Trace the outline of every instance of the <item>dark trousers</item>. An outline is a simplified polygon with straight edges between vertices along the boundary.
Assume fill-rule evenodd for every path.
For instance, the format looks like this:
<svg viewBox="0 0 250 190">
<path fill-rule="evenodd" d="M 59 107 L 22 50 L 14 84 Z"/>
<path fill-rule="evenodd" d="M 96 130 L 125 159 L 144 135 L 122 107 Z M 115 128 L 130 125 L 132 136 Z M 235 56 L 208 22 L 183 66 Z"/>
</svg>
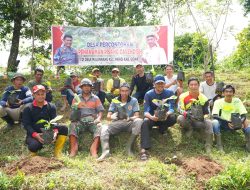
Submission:
<svg viewBox="0 0 250 190">
<path fill-rule="evenodd" d="M 41 149 L 43 148 L 43 144 L 41 143 L 36 139 L 31 136 L 27 135 L 26 139 L 26 143 L 28 147 L 28 149 L 32 152 L 36 152 Z M 54 129 L 58 129 L 58 135 L 62 135 L 67 136 L 68 134 L 68 128 L 65 126 L 58 126 L 54 127 Z"/>
<path fill-rule="evenodd" d="M 144 119 L 141 129 L 141 148 L 143 149 L 147 149 L 151 148 L 151 139 L 150 135 L 152 127 L 155 126 L 159 126 L 159 132 L 162 134 L 166 131 L 168 127 L 173 126 L 176 122 L 176 115 L 174 114 L 172 114 L 168 116 L 167 120 L 163 121 L 158 121 L 156 122 L 147 118 Z"/>
<path fill-rule="evenodd" d="M 106 93 L 103 91 L 99 91 L 97 94 L 97 95 L 99 98 L 102 104 L 104 105 L 105 99 L 106 97 Z"/>
<path fill-rule="evenodd" d="M 135 97 L 137 99 L 139 103 L 143 103 L 144 99 L 144 98 L 146 91 L 144 92 L 137 92 L 131 96 Z"/>
</svg>

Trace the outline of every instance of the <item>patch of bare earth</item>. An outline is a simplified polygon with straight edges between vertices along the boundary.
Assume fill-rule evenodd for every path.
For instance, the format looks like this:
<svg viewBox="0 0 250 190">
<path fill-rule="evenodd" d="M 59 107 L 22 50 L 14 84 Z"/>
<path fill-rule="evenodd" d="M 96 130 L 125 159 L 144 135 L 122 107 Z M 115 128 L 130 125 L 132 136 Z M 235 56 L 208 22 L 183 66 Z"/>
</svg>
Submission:
<svg viewBox="0 0 250 190">
<path fill-rule="evenodd" d="M 14 162 L 4 168 L 4 171 L 9 175 L 14 175 L 19 171 L 21 171 L 27 175 L 29 175 L 41 173 L 45 173 L 49 171 L 62 168 L 64 166 L 62 162 L 63 161 L 58 160 L 55 158 L 48 158 L 39 156 L 36 156 L 32 157 L 27 157 L 21 160 L 17 161 Z"/>
</svg>

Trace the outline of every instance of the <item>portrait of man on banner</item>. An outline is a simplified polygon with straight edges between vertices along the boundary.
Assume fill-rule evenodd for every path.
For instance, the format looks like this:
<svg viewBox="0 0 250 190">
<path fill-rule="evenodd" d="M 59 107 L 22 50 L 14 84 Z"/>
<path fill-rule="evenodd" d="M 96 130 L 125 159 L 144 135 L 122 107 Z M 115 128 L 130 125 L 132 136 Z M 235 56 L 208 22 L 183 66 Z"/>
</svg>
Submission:
<svg viewBox="0 0 250 190">
<path fill-rule="evenodd" d="M 62 46 L 57 49 L 55 54 L 54 57 L 54 64 L 57 65 L 73 65 L 78 64 L 79 60 L 78 59 L 78 55 L 77 50 L 72 47 L 72 45 L 73 37 L 71 35 L 67 34 L 66 33 L 63 37 L 63 42 Z"/>
<path fill-rule="evenodd" d="M 158 40 L 156 35 L 155 34 L 151 34 L 146 36 L 146 41 L 148 45 L 148 48 L 144 50 L 143 51 L 142 58 L 142 62 L 146 64 L 153 65 L 159 65 L 163 64 L 166 65 L 167 63 L 167 57 L 165 51 L 162 47 L 160 47 L 157 41 Z"/>
</svg>

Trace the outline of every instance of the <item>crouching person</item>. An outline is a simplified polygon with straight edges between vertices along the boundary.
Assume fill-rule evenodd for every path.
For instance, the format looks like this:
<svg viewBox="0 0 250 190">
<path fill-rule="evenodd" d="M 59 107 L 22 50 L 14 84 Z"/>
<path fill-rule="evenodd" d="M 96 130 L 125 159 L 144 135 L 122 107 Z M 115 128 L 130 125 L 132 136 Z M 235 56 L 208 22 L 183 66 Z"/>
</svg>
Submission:
<svg viewBox="0 0 250 190">
<path fill-rule="evenodd" d="M 132 156 L 133 154 L 133 150 L 132 150 L 136 139 L 140 132 L 141 127 L 143 120 L 139 118 L 139 106 L 138 102 L 136 98 L 130 96 L 130 87 L 128 83 L 122 83 L 120 87 L 120 93 L 118 97 L 114 99 L 113 99 L 108 111 L 107 120 L 112 121 L 110 124 L 102 126 L 101 135 L 102 154 L 98 159 L 98 161 L 102 161 L 110 155 L 109 142 L 109 136 L 111 135 L 115 135 L 121 132 L 130 132 L 131 134 L 130 138 L 128 141 L 127 147 L 127 151 L 128 155 Z"/>
<path fill-rule="evenodd" d="M 162 135 L 168 129 L 166 128 L 173 126 L 176 122 L 176 116 L 174 113 L 174 108 L 175 100 L 170 98 L 175 94 L 171 91 L 166 89 L 164 89 L 165 85 L 165 80 L 164 76 L 160 75 L 157 75 L 154 79 L 154 89 L 151 90 L 146 93 L 144 99 L 144 118 L 145 116 L 141 129 L 141 155 L 140 159 L 143 160 L 147 160 L 148 158 L 148 154 L 147 150 L 151 148 L 151 140 L 150 136 L 151 130 L 153 126 L 159 126 L 159 131 Z M 169 105 L 167 109 L 164 105 L 165 103 Z"/>
<path fill-rule="evenodd" d="M 246 143 L 246 149 L 249 153 L 250 151 L 250 126 L 246 118 L 247 112 L 247 111 L 242 102 L 239 98 L 234 97 L 235 92 L 235 88 L 231 85 L 227 85 L 223 88 L 223 92 L 224 98 L 215 101 L 212 113 L 214 119 L 213 122 L 213 128 L 215 136 L 216 141 L 216 145 L 219 151 L 223 152 L 223 148 L 221 140 L 221 129 L 234 131 L 235 130 L 242 129 L 245 135 Z"/>
<path fill-rule="evenodd" d="M 199 92 L 199 80 L 196 78 L 190 78 L 188 81 L 188 89 L 189 91 L 182 94 L 181 94 L 178 105 L 178 110 L 181 115 L 179 115 L 177 119 L 177 123 L 180 124 L 182 131 L 187 137 L 191 137 L 192 133 L 194 129 L 201 129 L 202 131 L 205 135 L 205 149 L 208 154 L 209 152 L 210 154 L 213 140 L 213 131 L 212 122 L 208 117 L 209 112 L 208 109 L 208 104 L 209 106 L 208 100 L 206 96 Z"/>
<path fill-rule="evenodd" d="M 32 99 L 32 94 L 29 88 L 23 85 L 26 79 L 25 78 L 22 74 L 18 73 L 17 73 L 12 77 L 11 81 L 13 84 L 12 86 L 8 86 L 5 90 L 3 94 L 2 98 L 0 102 L 0 116 L 3 120 L 7 122 L 7 128 L 9 128 L 13 127 L 15 122 L 19 122 L 21 119 L 22 112 L 25 104 L 32 102 L 33 98 Z"/>
<path fill-rule="evenodd" d="M 79 132 L 83 132 L 87 130 L 89 130 L 92 134 L 93 132 L 93 142 L 90 148 L 91 157 L 92 156 L 97 158 L 99 156 L 97 155 L 100 142 L 100 135 L 101 121 L 104 109 L 101 102 L 99 98 L 91 92 L 93 85 L 92 83 L 89 79 L 85 78 L 81 81 L 79 88 L 80 87 L 83 93 L 79 95 L 73 99 L 72 104 L 72 108 L 73 108 L 71 116 L 71 120 L 69 137 L 70 145 L 70 157 L 74 157 L 77 154 L 78 150 L 78 140 Z"/>
<path fill-rule="evenodd" d="M 44 120 L 49 122 L 51 120 L 55 118 L 56 118 L 56 109 L 55 105 L 46 101 L 46 90 L 44 86 L 40 85 L 37 85 L 33 87 L 33 91 L 34 101 L 26 106 L 23 112 L 22 122 L 27 132 L 26 143 L 28 146 L 29 151 L 30 151 L 32 156 L 35 156 L 38 150 L 42 149 L 45 141 L 44 142 L 43 135 L 41 129 L 45 127 L 46 122 L 40 122 L 38 121 Z M 68 129 L 66 126 L 54 125 L 53 127 L 55 144 L 54 155 L 56 157 L 60 157 L 63 148 L 68 134 Z"/>
</svg>

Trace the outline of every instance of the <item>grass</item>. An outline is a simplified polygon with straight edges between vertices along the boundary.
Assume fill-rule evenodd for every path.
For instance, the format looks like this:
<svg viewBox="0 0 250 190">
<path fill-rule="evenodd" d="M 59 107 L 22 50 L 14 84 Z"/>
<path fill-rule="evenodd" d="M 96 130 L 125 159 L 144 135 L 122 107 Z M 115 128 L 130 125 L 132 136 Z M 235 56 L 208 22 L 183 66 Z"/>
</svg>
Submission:
<svg viewBox="0 0 250 190">
<path fill-rule="evenodd" d="M 180 159 L 205 155 L 204 146 L 202 139 L 198 138 L 187 139 L 181 135 L 178 125 L 168 130 L 167 136 L 158 134 L 157 130 L 153 130 L 152 135 L 153 148 L 150 152 L 150 159 L 146 163 L 139 160 L 140 141 L 137 138 L 135 153 L 136 151 L 136 157 L 127 157 L 125 151 L 125 147 L 129 134 L 123 133 L 110 139 L 111 150 L 112 156 L 102 163 L 99 163 L 89 156 L 88 150 L 91 142 L 91 134 L 83 134 L 80 141 L 79 154 L 73 159 L 68 157 L 69 143 L 66 143 L 62 160 L 65 166 L 59 170 L 55 170 L 47 173 L 30 176 L 20 172 L 15 176 L 8 176 L 4 174 L 3 166 L 7 164 L 25 157 L 28 155 L 28 150 L 24 143 L 26 131 L 17 126 L 13 130 L 7 131 L 3 129 L 4 123 L 0 120 L 0 189 L 86 189 L 133 189 L 137 190 L 148 189 L 169 189 L 173 190 L 200 189 L 250 189 L 250 167 L 249 169 L 250 158 L 249 154 L 244 151 L 244 136 L 241 130 L 234 133 L 228 132 L 223 133 L 223 138 L 225 154 L 219 153 L 214 147 L 212 152 L 210 158 L 221 164 L 226 169 L 217 176 L 201 184 L 196 181 L 195 177 L 192 173 L 188 173 L 180 166 L 172 164 L 165 164 L 165 160 L 177 155 Z M 224 81 L 227 83 L 233 83 L 236 87 L 236 96 L 249 101 L 250 97 L 250 91 L 246 88 L 250 86 L 250 77 L 248 73 L 243 71 L 229 73 L 223 72 L 215 77 L 219 81 Z M 53 149 L 52 145 L 43 149 L 39 154 L 48 157 L 52 155 Z M 202 71 L 189 71 L 188 76 L 194 75 L 199 77 Z M 59 89 L 60 84 L 51 79 L 53 89 Z M 60 101 L 60 93 L 55 91 L 54 94 L 55 101 Z M 70 112 L 66 112 L 64 121 L 69 125 L 68 117 Z M 7 84 L 2 82 L 0 84 L 2 89 Z M 199 133 L 194 135 L 199 138 Z M 129 79 L 128 74 L 124 78 Z M 107 79 L 108 75 L 103 77 Z"/>
</svg>

